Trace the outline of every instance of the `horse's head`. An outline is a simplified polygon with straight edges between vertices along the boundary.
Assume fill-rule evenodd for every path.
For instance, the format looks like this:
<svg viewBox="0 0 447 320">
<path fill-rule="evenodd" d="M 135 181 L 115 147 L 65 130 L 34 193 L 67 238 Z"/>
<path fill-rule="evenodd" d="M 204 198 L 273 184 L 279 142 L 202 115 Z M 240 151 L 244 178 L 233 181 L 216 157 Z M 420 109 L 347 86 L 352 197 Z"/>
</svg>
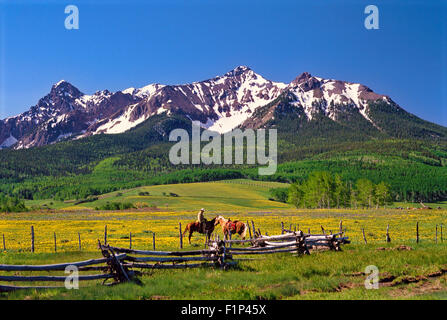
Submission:
<svg viewBox="0 0 447 320">
<path fill-rule="evenodd" d="M 215 223 L 214 224 L 216 225 L 221 223 L 221 221 L 225 221 L 225 218 L 223 216 L 219 215 L 214 218 L 215 219 Z"/>
</svg>

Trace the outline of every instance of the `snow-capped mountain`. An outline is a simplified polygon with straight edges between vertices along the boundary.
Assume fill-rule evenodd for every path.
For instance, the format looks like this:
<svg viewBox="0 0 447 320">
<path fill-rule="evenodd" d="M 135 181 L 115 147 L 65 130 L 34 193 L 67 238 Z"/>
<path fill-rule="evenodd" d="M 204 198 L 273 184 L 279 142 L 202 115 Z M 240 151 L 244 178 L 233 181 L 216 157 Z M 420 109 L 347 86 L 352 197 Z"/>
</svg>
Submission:
<svg viewBox="0 0 447 320">
<path fill-rule="evenodd" d="M 0 121 L 0 139 L 2 147 L 27 148 L 35 146 L 40 146 L 59 141 L 66 138 L 78 135 L 86 130 L 100 119 L 110 117 L 127 105 L 139 101 L 138 97 L 120 92 L 112 93 L 106 90 L 98 92 L 92 95 L 85 95 L 67 81 L 62 80 L 52 86 L 49 94 L 39 100 L 38 103 L 27 111 L 17 116 L 8 118 Z"/>
<path fill-rule="evenodd" d="M 377 129 L 382 130 L 380 121 L 376 121 L 369 107 L 371 102 L 383 102 L 392 111 L 407 113 L 393 102 L 389 97 L 375 93 L 364 85 L 329 79 L 315 77 L 305 72 L 288 84 L 267 80 L 246 66 L 240 66 L 222 75 L 208 80 L 180 85 L 151 84 L 141 88 L 130 88 L 112 93 L 107 90 L 100 91 L 90 95 L 84 94 L 68 82 L 63 80 L 52 86 L 50 93 L 41 99 L 27 112 L 0 121 L 0 147 L 26 148 L 54 143 L 64 139 L 76 139 L 102 133 L 109 134 L 125 132 L 156 114 L 181 114 L 193 121 L 199 121 L 203 127 L 223 134 L 237 127 L 261 127 L 274 117 L 275 112 L 286 96 L 288 104 L 307 121 L 311 121 L 317 116 L 324 116 L 336 122 L 346 118 L 346 114 L 355 115 L 365 120 Z"/>
<path fill-rule="evenodd" d="M 312 120 L 318 116 L 324 116 L 329 118 L 334 121 L 339 121 L 348 114 L 358 113 L 362 117 L 378 129 L 378 125 L 370 118 L 369 103 L 381 101 L 389 105 L 390 108 L 397 108 L 393 101 L 387 96 L 374 93 L 371 89 L 361 84 L 337 80 L 315 77 L 305 72 L 296 78 L 282 91 L 282 95 L 286 98 L 288 106 L 295 107 L 295 111 L 308 121 Z M 260 127 L 273 118 L 273 111 L 284 104 L 284 100 L 278 100 L 277 103 L 271 105 L 269 110 L 264 110 L 261 117 L 259 114 L 246 120 L 241 127 Z"/>
<path fill-rule="evenodd" d="M 222 76 L 207 80 L 183 85 L 152 85 L 139 89 L 130 88 L 122 92 L 135 95 L 143 99 L 137 103 L 125 107 L 117 117 L 102 120 L 93 128 L 83 135 L 102 133 L 117 133 L 125 131 L 138 124 L 155 114 L 165 113 L 170 114 L 179 112 L 196 121 L 200 121 L 204 127 L 222 133 L 227 132 L 239 125 L 248 118 L 255 109 L 268 103 L 277 97 L 286 86 L 286 84 L 273 82 L 265 79 L 248 68 L 240 66 Z"/>
</svg>

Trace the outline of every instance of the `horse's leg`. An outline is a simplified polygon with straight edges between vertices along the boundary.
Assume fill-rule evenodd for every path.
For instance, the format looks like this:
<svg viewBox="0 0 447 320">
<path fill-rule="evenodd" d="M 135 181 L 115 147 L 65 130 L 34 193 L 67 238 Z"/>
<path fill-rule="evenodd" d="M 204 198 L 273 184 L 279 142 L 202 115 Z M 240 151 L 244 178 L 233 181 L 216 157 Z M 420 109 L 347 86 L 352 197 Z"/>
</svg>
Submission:
<svg viewBox="0 0 447 320">
<path fill-rule="evenodd" d="M 194 231 L 190 230 L 188 238 L 189 242 L 190 245 L 191 243 L 191 239 L 193 232 Z"/>
</svg>

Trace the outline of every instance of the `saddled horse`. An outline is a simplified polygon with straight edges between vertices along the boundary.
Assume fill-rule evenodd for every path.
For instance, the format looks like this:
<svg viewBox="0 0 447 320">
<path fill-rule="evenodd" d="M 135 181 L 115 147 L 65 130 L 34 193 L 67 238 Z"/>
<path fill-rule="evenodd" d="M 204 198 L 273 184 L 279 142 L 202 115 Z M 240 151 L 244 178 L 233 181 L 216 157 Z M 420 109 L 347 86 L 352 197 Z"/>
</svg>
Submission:
<svg viewBox="0 0 447 320">
<path fill-rule="evenodd" d="M 246 236 L 248 228 L 248 225 L 242 221 L 237 220 L 231 221 L 230 219 L 226 219 L 222 216 L 218 216 L 216 219 L 216 225 L 220 224 L 222 228 L 222 231 L 225 237 L 225 239 L 228 239 L 230 234 L 238 234 L 241 236 L 242 240 L 244 240 Z"/>
<path fill-rule="evenodd" d="M 188 235 L 189 244 L 191 244 L 191 239 L 193 232 L 197 232 L 201 234 L 206 234 L 207 242 L 207 244 L 210 240 L 211 235 L 213 232 L 215 228 L 217 216 L 209 221 L 205 219 L 204 223 L 203 221 L 203 226 L 197 221 L 192 222 L 187 224 L 185 229 L 183 233 L 183 237 L 189 230 L 189 237 Z"/>
</svg>

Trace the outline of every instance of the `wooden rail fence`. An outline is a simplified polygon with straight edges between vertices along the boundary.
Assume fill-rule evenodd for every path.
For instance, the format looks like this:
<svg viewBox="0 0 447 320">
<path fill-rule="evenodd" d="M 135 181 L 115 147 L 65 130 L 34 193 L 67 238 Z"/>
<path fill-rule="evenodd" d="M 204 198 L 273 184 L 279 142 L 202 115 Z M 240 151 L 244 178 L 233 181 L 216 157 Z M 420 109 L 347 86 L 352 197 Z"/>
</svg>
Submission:
<svg viewBox="0 0 447 320">
<path fill-rule="evenodd" d="M 76 267 L 78 271 L 102 271 L 102 274 L 83 274 L 78 276 L 78 281 L 104 280 L 103 285 L 111 278 L 115 281 L 109 285 L 130 281 L 140 283 L 138 276 L 142 275 L 142 270 L 167 269 L 177 269 L 215 267 L 225 269 L 238 263 L 246 255 L 258 255 L 290 252 L 297 255 L 310 254 L 311 250 L 322 248 L 339 251 L 342 243 L 349 243 L 346 237 L 340 237 L 340 234 L 322 234 L 316 235 L 306 234 L 301 231 L 294 231 L 284 230 L 282 235 L 265 236 L 261 235 L 245 240 L 215 240 L 210 242 L 207 249 L 187 251 L 159 251 L 139 250 L 128 248 L 114 247 L 107 243 L 102 244 L 98 239 L 98 247 L 102 254 L 102 258 L 83 261 L 44 265 L 6 265 L 0 264 L 0 271 L 13 272 L 62 271 L 71 266 Z M 68 276 L 52 275 L 29 275 L 25 276 L 13 274 L 15 275 L 0 275 L 0 282 L 65 282 Z M 0 285 L 0 292 L 8 292 L 23 289 L 35 289 L 64 288 L 61 286 L 56 287 L 48 286 L 28 286 Z M 250 247 L 235 247 L 234 244 L 250 244 Z"/>
</svg>

